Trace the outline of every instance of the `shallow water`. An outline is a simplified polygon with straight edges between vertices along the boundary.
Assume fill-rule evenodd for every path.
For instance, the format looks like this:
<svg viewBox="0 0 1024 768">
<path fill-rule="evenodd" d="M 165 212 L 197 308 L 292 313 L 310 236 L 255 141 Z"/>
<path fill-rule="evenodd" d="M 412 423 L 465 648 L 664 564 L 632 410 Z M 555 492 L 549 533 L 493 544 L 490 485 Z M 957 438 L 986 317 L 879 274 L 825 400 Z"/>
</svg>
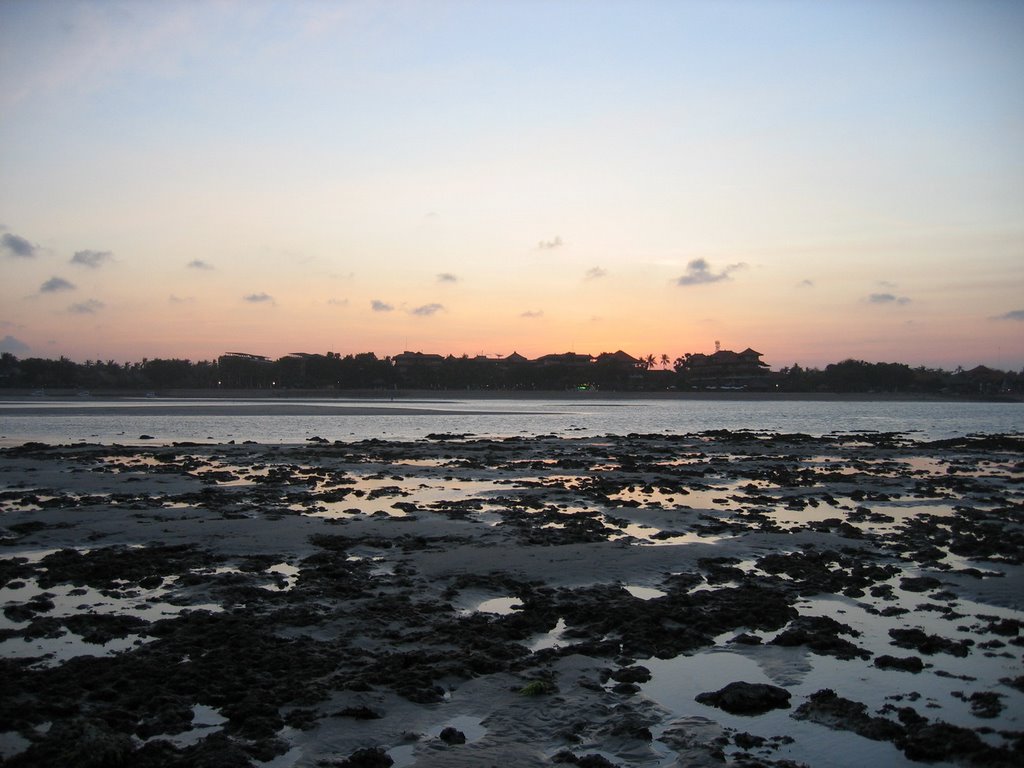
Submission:
<svg viewBox="0 0 1024 768">
<path fill-rule="evenodd" d="M 893 744 L 868 740 L 849 732 L 837 731 L 813 723 L 794 720 L 790 716 L 792 709 L 775 710 L 753 717 L 729 714 L 719 709 L 696 702 L 693 697 L 701 692 L 717 690 L 730 682 L 741 680 L 752 683 L 778 684 L 751 658 L 725 649 L 667 660 L 652 659 L 641 662 L 652 671 L 652 680 L 642 685 L 643 694 L 679 716 L 702 716 L 734 730 L 768 738 L 775 736 L 791 736 L 797 741 L 792 745 L 785 745 L 763 755 L 773 760 L 788 759 L 814 766 L 833 766 L 837 768 L 863 768 L 866 764 L 907 768 L 919 764 L 909 760 Z M 801 685 L 789 687 L 796 701 L 822 687 L 805 681 Z M 737 746 L 726 750 L 734 753 L 741 751 Z M 653 732 L 656 740 L 660 734 L 663 728 Z M 794 657 L 802 653 L 798 649 L 792 649 Z"/>
<path fill-rule="evenodd" d="M 316 435 L 329 440 L 358 440 L 370 438 L 420 439 L 431 433 L 469 433 L 477 436 L 622 434 L 637 433 L 686 433 L 717 429 L 807 433 L 816 436 L 832 433 L 838 427 L 847 432 L 877 431 L 910 433 L 921 439 L 939 439 L 977 433 L 1006 433 L 1024 430 L 1024 403 L 1004 403 L 887 401 L 798 401 L 686 399 L 651 400 L 495 399 L 441 398 L 434 400 L 343 400 L 331 399 L 287 400 L 147 399 L 108 401 L 29 399 L 1 403 L 0 445 L 29 441 L 64 442 L 138 443 L 144 433 L 161 442 L 251 440 L 261 443 L 300 443 Z M 260 414 L 261 407 L 286 404 L 313 406 L 339 406 L 395 409 L 394 415 L 327 413 L 306 416 Z M 214 406 L 236 406 L 245 410 L 245 415 L 225 416 L 202 412 Z M 169 406 L 189 407 L 191 413 L 160 416 L 157 409 Z M 27 414 L 28 409 L 39 409 L 44 404 L 47 414 Z M 411 414 L 400 411 L 410 407 L 423 412 Z"/>
</svg>

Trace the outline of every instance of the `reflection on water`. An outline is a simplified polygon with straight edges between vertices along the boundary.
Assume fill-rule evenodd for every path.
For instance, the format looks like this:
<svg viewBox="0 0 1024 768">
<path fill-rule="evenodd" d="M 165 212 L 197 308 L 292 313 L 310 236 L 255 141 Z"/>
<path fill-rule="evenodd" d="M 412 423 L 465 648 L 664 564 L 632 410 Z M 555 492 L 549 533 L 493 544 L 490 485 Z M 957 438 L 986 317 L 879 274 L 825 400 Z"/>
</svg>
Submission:
<svg viewBox="0 0 1024 768">
<path fill-rule="evenodd" d="M 868 740 L 849 732 L 835 731 L 813 723 L 795 720 L 790 717 L 791 710 L 773 710 L 754 718 L 729 714 L 720 709 L 696 702 L 694 698 L 698 693 L 717 690 L 734 681 L 777 684 L 752 658 L 731 651 L 717 650 L 666 660 L 652 658 L 641 662 L 652 671 L 652 679 L 642 685 L 643 694 L 680 717 L 698 715 L 739 731 L 763 737 L 790 736 L 795 739 L 796 748 L 783 744 L 769 756 L 774 760 L 789 759 L 809 765 L 826 765 L 841 768 L 861 768 L 866 765 L 898 766 L 908 768 L 916 764 L 909 760 L 892 744 Z M 794 701 L 819 689 L 809 676 L 801 685 L 787 687 L 794 695 Z M 666 724 L 652 730 L 655 739 L 665 731 Z M 803 655 L 799 649 L 785 649 L 797 658 Z M 736 746 L 727 750 L 737 754 L 742 751 Z"/>
<path fill-rule="evenodd" d="M 976 433 L 1019 433 L 1023 406 L 1013 403 L 942 402 L 737 400 L 696 399 L 636 400 L 513 399 L 363 400 L 183 400 L 95 401 L 97 414 L 61 414 L 61 409 L 83 407 L 82 401 L 44 401 L 53 415 L 17 415 L 18 408 L 40 408 L 40 399 L 27 398 L 23 401 L 5 401 L 1 441 L 9 445 L 27 441 L 64 442 L 138 443 L 140 434 L 153 435 L 157 441 L 224 442 L 238 438 L 264 443 L 303 443 L 315 436 L 330 440 L 360 440 L 370 438 L 419 439 L 436 432 L 455 432 L 486 436 L 658 433 L 693 433 L 711 429 L 742 430 L 828 435 L 840 424 L 849 432 L 868 431 L 909 433 L 918 439 L 939 439 Z M 366 416 L 350 413 L 322 413 L 318 415 L 259 415 L 261 406 L 271 404 L 390 408 L 417 408 L 422 413 Z M 230 416 L 203 414 L 203 409 L 215 405 L 241 406 L 250 415 Z M 157 415 L 146 411 L 170 405 L 192 408 L 195 414 Z"/>
<path fill-rule="evenodd" d="M 641 661 L 652 673 L 652 680 L 643 685 L 643 693 L 680 717 L 703 716 L 737 730 L 765 737 L 792 735 L 797 743 L 771 752 L 772 759 L 788 758 L 814 765 L 858 766 L 873 763 L 906 767 L 914 764 L 890 744 L 868 741 L 849 732 L 837 731 L 806 721 L 795 721 L 789 716 L 792 710 L 778 710 L 750 719 L 695 702 L 696 694 L 719 689 L 731 682 L 771 683 L 791 692 L 794 708 L 818 691 L 831 688 L 841 697 L 866 704 L 868 714 L 895 718 L 895 709 L 910 703 L 927 718 L 973 729 L 988 726 L 978 733 L 993 746 L 1004 745 L 1006 733 L 1019 732 L 1024 724 L 1024 692 L 1006 683 L 1020 676 L 1019 653 L 1007 644 L 1009 630 L 1021 613 L 964 598 L 941 598 L 940 586 L 921 594 L 900 589 L 906 571 L 878 584 L 891 588 L 854 599 L 835 594 L 801 598 L 795 604 L 801 616 L 829 618 L 846 626 L 843 636 L 872 655 L 869 659 L 844 660 L 811 652 L 805 647 L 783 647 L 770 644 L 784 629 L 757 632 L 761 644 L 732 643 L 739 630 L 732 630 L 715 639 L 715 647 L 690 656 Z M 966 657 L 942 652 L 928 653 L 894 646 L 891 630 L 914 629 L 964 645 Z M 1004 709 L 981 722 L 968 699 L 973 691 L 995 691 Z M 895 671 L 874 666 L 873 660 L 883 655 L 920 657 L 925 664 L 922 672 Z M 756 573 L 753 560 L 736 563 L 740 571 Z"/>
</svg>

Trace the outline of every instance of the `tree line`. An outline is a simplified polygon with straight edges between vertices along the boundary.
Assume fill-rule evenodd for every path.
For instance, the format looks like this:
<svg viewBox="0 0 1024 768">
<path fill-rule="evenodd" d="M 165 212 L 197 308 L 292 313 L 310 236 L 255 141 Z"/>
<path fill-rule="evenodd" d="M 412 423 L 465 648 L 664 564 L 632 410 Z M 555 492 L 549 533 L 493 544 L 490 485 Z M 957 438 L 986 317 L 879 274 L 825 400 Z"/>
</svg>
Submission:
<svg viewBox="0 0 1024 768">
<path fill-rule="evenodd" d="M 591 389 L 601 391 L 659 391 L 732 390 L 843 393 L 907 393 L 962 396 L 1024 395 L 1024 372 L 1004 371 L 980 366 L 970 370 L 915 367 L 902 363 L 847 359 L 818 369 L 795 364 L 773 371 L 766 369 L 750 375 L 710 375 L 688 366 L 689 354 L 671 360 L 666 356 L 645 355 L 630 362 L 612 360 L 536 361 L 508 362 L 498 359 L 433 355 L 423 364 L 403 365 L 398 358 L 376 356 L 373 352 L 344 355 L 331 352 L 324 354 L 290 355 L 274 360 L 252 356 L 225 355 L 217 360 L 155 359 L 121 363 L 115 361 L 30 358 L 20 359 L 9 353 L 0 355 L 0 387 L 33 390 L 237 390 L 469 390 L 562 391 L 572 389 Z"/>
</svg>

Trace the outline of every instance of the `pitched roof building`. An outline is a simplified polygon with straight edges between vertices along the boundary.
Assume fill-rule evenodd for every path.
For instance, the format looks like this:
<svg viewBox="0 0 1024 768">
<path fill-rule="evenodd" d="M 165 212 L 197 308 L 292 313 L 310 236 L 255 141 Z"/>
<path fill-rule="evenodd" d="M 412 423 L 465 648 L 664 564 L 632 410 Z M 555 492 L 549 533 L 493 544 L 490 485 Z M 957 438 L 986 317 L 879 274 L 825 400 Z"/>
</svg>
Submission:
<svg viewBox="0 0 1024 768">
<path fill-rule="evenodd" d="M 694 384 L 725 386 L 746 386 L 763 380 L 769 372 L 769 366 L 760 359 L 763 354 L 748 347 L 739 353 L 728 350 L 719 350 L 709 355 L 697 353 L 686 357 L 682 371 L 688 381 Z"/>
</svg>

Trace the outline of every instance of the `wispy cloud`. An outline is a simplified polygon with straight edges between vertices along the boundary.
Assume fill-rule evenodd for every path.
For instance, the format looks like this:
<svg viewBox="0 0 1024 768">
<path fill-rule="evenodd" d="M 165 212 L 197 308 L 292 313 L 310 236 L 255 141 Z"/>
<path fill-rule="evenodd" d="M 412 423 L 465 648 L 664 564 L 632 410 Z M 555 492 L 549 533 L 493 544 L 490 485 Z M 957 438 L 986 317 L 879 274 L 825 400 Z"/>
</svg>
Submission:
<svg viewBox="0 0 1024 768">
<path fill-rule="evenodd" d="M 260 304 L 273 304 L 274 300 L 272 296 L 264 292 L 255 293 L 249 294 L 243 297 L 243 300 L 249 303 Z"/>
<path fill-rule="evenodd" d="M 54 276 L 42 284 L 39 289 L 40 293 L 53 293 L 75 289 L 75 285 L 62 277 Z"/>
<path fill-rule="evenodd" d="M 203 270 L 213 270 L 214 266 L 205 261 L 200 259 L 193 259 L 192 261 L 188 262 L 187 267 L 192 269 Z"/>
<path fill-rule="evenodd" d="M 375 299 L 371 301 L 371 307 L 374 312 L 390 312 L 394 310 L 394 306 L 380 300 Z"/>
<path fill-rule="evenodd" d="M 444 309 L 443 305 L 438 303 L 430 303 L 410 310 L 410 314 L 418 316 L 430 316 Z"/>
<path fill-rule="evenodd" d="M 518 317 L 529 319 L 533 319 L 543 317 L 544 314 L 542 310 L 529 310 L 521 313 Z"/>
<path fill-rule="evenodd" d="M 600 267 L 593 267 L 586 272 L 585 277 L 587 280 L 591 280 L 603 278 L 607 275 L 607 270 Z"/>
<path fill-rule="evenodd" d="M 556 236 L 552 239 L 539 241 L 537 248 L 540 250 L 549 250 L 556 249 L 563 246 L 563 242 L 560 236 Z"/>
<path fill-rule="evenodd" d="M 804 279 L 797 284 L 797 287 L 814 287 L 815 285 L 814 281 L 808 279 Z"/>
<path fill-rule="evenodd" d="M 113 253 L 109 251 L 104 251 L 90 250 L 86 249 L 75 252 L 70 261 L 70 263 L 95 269 L 99 267 L 104 263 L 113 259 Z"/>
<path fill-rule="evenodd" d="M 0 353 L 7 353 L 15 355 L 23 355 L 31 351 L 30 345 L 21 340 L 11 335 L 7 335 L 2 339 L 0 339 Z"/>
<path fill-rule="evenodd" d="M 884 305 L 889 304 L 895 304 L 904 305 L 910 303 L 911 300 L 907 297 L 903 296 L 897 296 L 891 293 L 873 293 L 868 298 L 868 302 L 874 304 L 880 304 Z"/>
<path fill-rule="evenodd" d="M 995 317 L 992 319 L 999 320 L 1024 321 L 1024 309 L 1010 311 Z"/>
<path fill-rule="evenodd" d="M 347 307 L 349 304 L 349 300 L 346 298 L 341 299 L 335 298 L 331 298 L 326 302 L 332 306 Z"/>
<path fill-rule="evenodd" d="M 446 273 L 438 273 L 437 278 L 438 282 L 447 283 L 454 283 L 458 281 L 458 277 L 454 274 L 445 272 Z"/>
<path fill-rule="evenodd" d="M 88 299 L 88 300 L 69 306 L 68 311 L 74 314 L 94 314 L 104 307 L 104 303 L 95 299 Z"/>
<path fill-rule="evenodd" d="M 181 297 L 171 294 L 168 299 L 171 304 L 181 305 L 182 304 L 190 304 L 195 302 L 195 298 L 190 296 L 188 297 Z"/>
<path fill-rule="evenodd" d="M 7 232 L 0 236 L 0 248 L 6 255 L 21 258 L 32 258 L 36 256 L 38 247 L 25 238 L 15 234 Z"/>
<path fill-rule="evenodd" d="M 687 264 L 686 273 L 675 280 L 678 286 L 687 286 L 719 282 L 730 279 L 730 274 L 735 271 L 747 267 L 743 262 L 728 265 L 717 272 L 713 271 L 709 263 L 703 257 L 691 261 Z"/>
</svg>

